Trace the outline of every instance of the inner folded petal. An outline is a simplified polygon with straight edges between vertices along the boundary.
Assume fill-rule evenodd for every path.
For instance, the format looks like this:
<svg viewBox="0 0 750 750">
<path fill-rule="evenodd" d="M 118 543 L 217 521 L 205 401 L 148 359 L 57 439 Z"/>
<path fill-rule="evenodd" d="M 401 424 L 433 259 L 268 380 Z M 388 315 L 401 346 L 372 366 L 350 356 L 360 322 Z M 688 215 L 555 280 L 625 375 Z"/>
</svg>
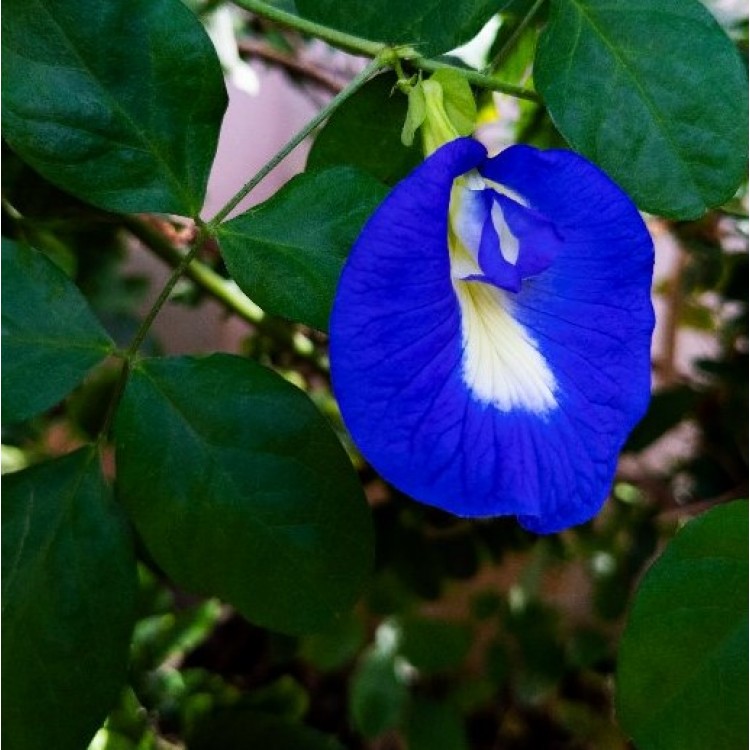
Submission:
<svg viewBox="0 0 750 750">
<path fill-rule="evenodd" d="M 455 180 L 451 193 L 448 238 L 452 279 L 482 282 L 516 294 L 521 290 L 523 279 L 541 273 L 551 265 L 562 241 L 553 223 L 539 212 L 529 208 L 521 197 L 493 182 L 489 184 L 473 170 Z"/>
</svg>

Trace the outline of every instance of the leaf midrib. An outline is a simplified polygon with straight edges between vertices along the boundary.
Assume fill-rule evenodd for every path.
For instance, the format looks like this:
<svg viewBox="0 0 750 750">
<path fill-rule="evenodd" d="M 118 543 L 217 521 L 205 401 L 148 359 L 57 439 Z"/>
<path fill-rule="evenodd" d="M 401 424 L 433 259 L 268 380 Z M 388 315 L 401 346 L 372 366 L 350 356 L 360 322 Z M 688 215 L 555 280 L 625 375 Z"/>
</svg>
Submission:
<svg viewBox="0 0 750 750">
<path fill-rule="evenodd" d="M 640 96 L 652 118 L 658 126 L 658 131 L 670 146 L 682 173 L 687 177 L 687 181 L 703 203 L 702 192 L 684 159 L 682 151 L 675 142 L 672 134 L 652 98 L 643 87 L 637 76 L 615 46 L 610 42 L 606 34 L 581 0 L 567 0 L 587 22 L 595 35 L 609 52 L 617 64 L 624 72 Z M 583 21 L 580 21 L 576 44 L 571 50 L 571 61 L 580 36 L 580 27 Z"/>
<path fill-rule="evenodd" d="M 156 144 L 150 140 L 146 131 L 142 130 L 130 114 L 120 103 L 108 88 L 104 86 L 76 47 L 64 28 L 48 8 L 45 0 L 38 0 L 38 4 L 59 32 L 62 39 L 75 58 L 110 103 L 112 107 L 131 127 L 140 140 L 145 144 L 148 153 L 152 154 L 163 167 L 168 178 L 173 185 L 189 215 L 193 210 L 193 203 L 190 193 L 186 191 L 177 175 Z"/>
</svg>

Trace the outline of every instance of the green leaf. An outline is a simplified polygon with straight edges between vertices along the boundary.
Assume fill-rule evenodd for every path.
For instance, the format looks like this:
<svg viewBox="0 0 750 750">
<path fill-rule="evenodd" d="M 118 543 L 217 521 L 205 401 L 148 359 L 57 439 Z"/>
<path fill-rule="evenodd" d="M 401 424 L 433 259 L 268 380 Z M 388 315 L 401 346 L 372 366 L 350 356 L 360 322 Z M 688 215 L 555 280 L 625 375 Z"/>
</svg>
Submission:
<svg viewBox="0 0 750 750">
<path fill-rule="evenodd" d="M 422 55 L 429 57 L 454 49 L 473 38 L 490 18 L 506 4 L 507 0 L 420 0 L 371 0 L 364 2 L 357 0 L 297 0 L 296 5 L 301 15 L 322 24 L 333 27 L 354 35 L 389 44 L 404 44 L 412 46 Z"/>
<path fill-rule="evenodd" d="M 3 721 L 3 742 L 16 750 L 78 750 L 86 746 L 117 699 L 125 681 L 136 594 L 136 569 L 128 530 L 101 475 L 96 450 L 87 447 L 73 454 L 3 477 L 2 531 Z"/>
<path fill-rule="evenodd" d="M 90 310 L 85 299 L 70 279 L 48 258 L 35 250 L 4 239 L 2 243 L 2 292 L 4 300 L 2 312 L 2 337 L 3 359 L 2 378 L 3 416 L 6 421 L 21 421 L 54 405 L 79 383 L 90 369 L 112 352 L 114 345 Z"/>
<path fill-rule="evenodd" d="M 344 750 L 336 739 L 298 723 L 272 715 L 254 711 L 229 709 L 213 713 L 208 717 L 199 721 L 196 728 L 190 733 L 188 744 L 190 750 L 247 750 L 251 748 L 268 748 L 274 750 Z"/>
<path fill-rule="evenodd" d="M 308 157 L 307 169 L 312 170 L 344 164 L 355 166 L 388 185 L 394 185 L 422 161 L 420 148 L 405 147 L 400 140 L 401 129 L 407 117 L 407 97 L 394 88 L 397 80 L 395 75 L 389 73 L 380 75 L 372 79 L 349 99 L 332 115 L 316 137 Z"/>
<path fill-rule="evenodd" d="M 218 236 L 221 251 L 231 275 L 242 290 L 266 311 L 326 331 L 338 277 L 350 249 L 366 220 L 385 196 L 387 189 L 371 177 L 351 167 L 335 167 L 324 171 L 297 175 L 269 200 L 220 226 Z"/>
<path fill-rule="evenodd" d="M 732 43 L 698 0 L 560 0 L 553 0 L 549 23 L 539 42 L 534 73 L 536 86 L 543 97 L 555 124 L 571 146 L 598 164 L 629 193 L 642 210 L 677 218 L 692 218 L 730 198 L 747 172 L 747 79 L 745 69 Z"/>
<path fill-rule="evenodd" d="M 738 501 L 712 509 L 685 525 L 645 576 L 636 595 L 620 646 L 617 676 L 617 703 L 619 720 L 641 750 L 704 750 L 708 748 L 747 748 L 748 664 L 748 502 Z"/>
<path fill-rule="evenodd" d="M 346 454 L 327 423 L 304 394 L 275 373 L 251 361 L 227 354 L 201 358 L 191 357 L 144 360 L 133 371 L 117 415 L 116 434 L 119 493 L 152 557 L 177 584 L 189 590 L 224 598 L 255 624 L 295 634 L 326 627 L 353 603 L 370 568 L 373 542 L 370 515 L 359 483 Z"/>
<path fill-rule="evenodd" d="M 226 101 L 221 68 L 209 38 L 194 15 L 178 0 L 120 0 L 112 3 L 95 0 L 8 0 L 2 26 L 2 64 L 3 132 L 9 144 L 28 163 L 54 184 L 101 208 L 122 212 L 159 211 L 193 216 L 200 212 Z"/>
</svg>

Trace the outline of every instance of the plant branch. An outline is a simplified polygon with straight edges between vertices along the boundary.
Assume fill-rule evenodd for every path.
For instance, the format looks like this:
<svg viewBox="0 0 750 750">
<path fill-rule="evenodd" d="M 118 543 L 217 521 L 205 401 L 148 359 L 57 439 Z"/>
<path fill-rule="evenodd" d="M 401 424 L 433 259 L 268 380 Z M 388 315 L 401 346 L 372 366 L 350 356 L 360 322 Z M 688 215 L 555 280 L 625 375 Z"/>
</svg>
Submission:
<svg viewBox="0 0 750 750">
<path fill-rule="evenodd" d="M 184 275 L 191 279 L 197 286 L 221 304 L 229 311 L 254 327 L 258 333 L 271 338 L 282 348 L 291 348 L 295 355 L 306 361 L 322 373 L 327 372 L 327 368 L 322 361 L 313 341 L 300 331 L 283 333 L 280 324 L 287 326 L 286 322 L 279 321 L 269 316 L 240 290 L 234 281 L 225 278 L 197 259 L 192 259 L 185 268 Z M 119 217 L 121 225 L 164 262 L 173 268 L 179 268 L 186 254 L 173 245 L 171 241 L 144 219 L 132 215 Z"/>
<path fill-rule="evenodd" d="M 539 96 L 533 91 L 499 81 L 494 77 L 478 71 L 466 69 L 436 60 L 423 57 L 415 50 L 407 46 L 392 48 L 382 43 L 343 33 L 276 8 L 261 0 L 234 0 L 235 4 L 260 16 L 301 32 L 309 34 L 325 41 L 332 45 L 354 53 L 380 59 L 383 66 L 395 67 L 396 62 L 401 59 L 407 60 L 416 68 L 429 72 L 434 72 L 440 69 L 451 69 L 457 71 L 471 84 L 531 101 L 540 101 Z"/>
<path fill-rule="evenodd" d="M 458 72 L 472 85 L 510 95 L 516 98 L 537 102 L 542 100 L 536 92 L 524 88 L 506 83 L 491 75 L 442 62 L 438 60 L 425 58 L 418 55 L 410 56 L 409 50 L 402 53 L 402 59 L 407 60 L 412 65 L 426 72 L 433 72 L 443 69 L 448 69 Z"/>
<path fill-rule="evenodd" d="M 228 310 L 249 323 L 258 324 L 266 314 L 238 288 L 235 283 L 223 277 L 208 266 L 194 258 L 185 267 L 185 275 L 224 306 Z M 183 262 L 185 255 L 147 221 L 133 215 L 121 217 L 121 223 L 126 229 L 145 245 L 158 257 L 173 268 L 179 267 Z"/>
<path fill-rule="evenodd" d="M 179 279 L 189 266 L 208 235 L 205 226 L 201 228 L 187 253 L 181 256 L 172 273 L 157 298 L 139 327 L 133 339 L 127 349 L 119 354 L 123 362 L 97 441 L 100 446 L 104 445 L 107 439 L 128 380 L 133 363 L 138 351 L 154 320 L 166 302 Z M 123 222 L 138 221 L 131 217 L 124 217 Z"/>
<path fill-rule="evenodd" d="M 522 18 L 508 39 L 498 52 L 490 63 L 483 72 L 488 73 L 493 70 L 497 70 L 505 60 L 507 56 L 514 48 L 524 31 L 541 8 L 545 0 L 537 0 Z"/>
<path fill-rule="evenodd" d="M 333 76 L 300 60 L 294 56 L 279 51 L 266 44 L 260 43 L 253 40 L 239 40 L 238 49 L 243 56 L 256 57 L 283 67 L 292 74 L 304 77 L 324 88 L 334 95 L 342 91 L 345 85 Z"/>
<path fill-rule="evenodd" d="M 669 282 L 668 292 L 666 298 L 666 309 L 663 321 L 663 330 L 661 343 L 663 350 L 659 361 L 661 378 L 664 386 L 674 385 L 678 380 L 676 361 L 679 327 L 684 305 L 684 296 L 683 281 L 688 259 L 684 249 L 678 245 L 677 255 Z"/>
<path fill-rule="evenodd" d="M 386 47 L 384 43 L 376 42 L 339 31 L 282 10 L 262 0 L 233 0 L 236 5 L 274 22 L 321 39 L 332 45 L 353 53 L 376 58 Z"/>
<path fill-rule="evenodd" d="M 209 233 L 213 233 L 215 227 L 223 221 L 228 215 L 270 172 L 316 128 L 367 82 L 371 76 L 384 67 L 384 64 L 378 56 L 364 69 L 310 121 L 273 157 L 248 181 L 208 223 L 207 229 Z"/>
<path fill-rule="evenodd" d="M 200 248 L 209 235 L 206 227 L 201 227 L 195 239 L 187 252 L 181 258 L 139 327 L 133 339 L 125 352 L 125 358 L 131 363 L 151 327 L 151 326 L 172 292 L 177 283 L 191 263 Z"/>
</svg>

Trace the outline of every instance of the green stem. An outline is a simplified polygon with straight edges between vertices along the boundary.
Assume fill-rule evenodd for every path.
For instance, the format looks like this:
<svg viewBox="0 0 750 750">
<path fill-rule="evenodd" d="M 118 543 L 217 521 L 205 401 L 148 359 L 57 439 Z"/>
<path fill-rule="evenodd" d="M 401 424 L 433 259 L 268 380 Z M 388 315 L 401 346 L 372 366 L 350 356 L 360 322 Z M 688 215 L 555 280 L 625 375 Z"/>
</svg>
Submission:
<svg viewBox="0 0 750 750">
<path fill-rule="evenodd" d="M 178 281 L 189 266 L 208 235 L 206 228 L 201 228 L 194 242 L 186 254 L 182 256 L 180 261 L 167 281 L 156 300 L 141 323 L 133 339 L 124 354 L 127 361 L 132 362 L 152 325 L 155 319 L 168 299 Z"/>
<path fill-rule="evenodd" d="M 545 0 L 537 0 L 523 17 L 509 38 L 501 48 L 490 63 L 483 72 L 488 73 L 493 70 L 497 70 L 515 46 L 523 32 L 531 22 L 542 6 Z"/>
<path fill-rule="evenodd" d="M 267 3 L 262 0 L 233 0 L 236 5 L 274 22 L 321 39 L 332 45 L 352 52 L 376 58 L 385 48 L 385 44 L 345 33 L 314 22 L 291 13 L 286 12 Z"/>
<path fill-rule="evenodd" d="M 265 316 L 264 312 L 243 293 L 234 282 L 228 280 L 200 261 L 194 259 L 185 267 L 185 275 L 229 310 L 247 322 L 257 325 Z M 156 255 L 173 268 L 178 268 L 186 256 L 147 222 L 135 216 L 125 216 L 121 218 L 122 225 L 143 243 Z"/>
<path fill-rule="evenodd" d="M 418 56 L 410 57 L 405 53 L 404 58 L 417 68 L 429 72 L 434 72 L 441 69 L 448 69 L 458 72 L 472 85 L 506 94 L 522 99 L 537 102 L 541 101 L 538 94 L 528 89 L 503 82 L 493 76 L 473 70 L 469 70 L 433 59 L 429 59 Z"/>
<path fill-rule="evenodd" d="M 397 60 L 408 60 L 413 66 L 424 71 L 433 72 L 439 69 L 452 69 L 464 76 L 468 82 L 474 85 L 532 101 L 539 101 L 538 95 L 530 90 L 499 81 L 492 76 L 423 57 L 410 47 L 390 48 L 384 44 L 341 32 L 281 10 L 270 5 L 262 0 L 234 0 L 235 4 L 263 17 L 293 29 L 319 38 L 334 46 L 359 54 L 381 59 L 381 65 L 394 67 Z"/>
<path fill-rule="evenodd" d="M 284 321 L 280 321 L 268 315 L 241 291 L 233 281 L 225 278 L 200 261 L 193 259 L 185 269 L 184 274 L 203 290 L 219 302 L 229 311 L 254 326 L 257 333 L 273 340 L 283 349 L 291 348 L 297 356 L 311 364 L 320 372 L 327 372 L 327 367 L 324 363 L 312 340 L 300 331 L 293 332 L 284 330 L 288 324 Z M 132 215 L 118 217 L 120 223 L 158 257 L 174 269 L 181 265 L 185 254 L 180 251 L 146 221 Z"/>
<path fill-rule="evenodd" d="M 202 228 L 189 251 L 183 256 L 171 275 L 143 321 L 141 323 L 133 339 L 127 349 L 118 355 L 124 360 L 117 380 L 97 442 L 102 447 L 106 442 L 120 401 L 126 387 L 134 359 L 154 320 L 166 302 L 174 287 L 192 260 L 206 238 L 207 234 L 206 230 Z"/>
<path fill-rule="evenodd" d="M 130 374 L 131 362 L 126 358 L 123 363 L 112 393 L 107 409 L 105 417 L 98 435 L 97 442 L 100 447 L 104 447 L 108 439 L 120 400 L 123 394 Z"/>
<path fill-rule="evenodd" d="M 294 149 L 314 130 L 350 97 L 363 86 L 372 75 L 385 66 L 378 56 L 373 60 L 303 128 L 243 186 L 209 222 L 209 231 L 221 223 L 234 208 Z"/>
</svg>

